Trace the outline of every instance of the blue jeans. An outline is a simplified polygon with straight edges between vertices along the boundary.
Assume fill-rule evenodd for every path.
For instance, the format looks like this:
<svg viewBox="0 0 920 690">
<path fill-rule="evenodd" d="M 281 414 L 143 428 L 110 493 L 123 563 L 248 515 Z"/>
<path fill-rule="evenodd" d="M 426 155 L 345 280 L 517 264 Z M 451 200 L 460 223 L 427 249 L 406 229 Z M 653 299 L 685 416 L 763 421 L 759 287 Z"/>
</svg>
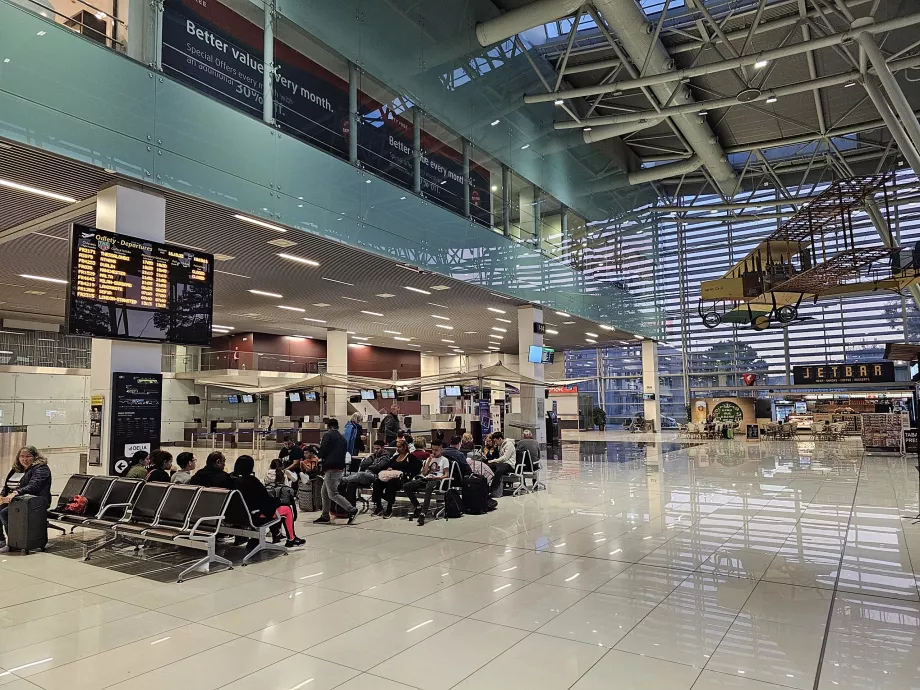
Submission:
<svg viewBox="0 0 920 690">
<path fill-rule="evenodd" d="M 0 541 L 5 541 L 5 534 L 8 533 L 8 527 L 9 519 L 8 515 L 9 511 L 9 505 L 4 505 L 0 510 L 0 525 L 3 525 L 0 528 Z"/>
</svg>

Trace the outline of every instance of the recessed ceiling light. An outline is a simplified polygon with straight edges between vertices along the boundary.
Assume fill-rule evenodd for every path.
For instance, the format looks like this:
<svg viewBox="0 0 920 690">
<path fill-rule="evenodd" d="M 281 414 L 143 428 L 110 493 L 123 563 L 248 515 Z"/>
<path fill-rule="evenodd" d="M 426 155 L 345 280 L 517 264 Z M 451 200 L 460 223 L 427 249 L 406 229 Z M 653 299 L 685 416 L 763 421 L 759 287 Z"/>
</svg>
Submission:
<svg viewBox="0 0 920 690">
<path fill-rule="evenodd" d="M 585 338 L 586 342 L 594 344 L 598 341 L 589 338 Z"/>
<path fill-rule="evenodd" d="M 450 318 L 445 316 L 433 314 L 432 313 L 431 317 L 436 319 L 443 320 L 450 320 Z"/>
<path fill-rule="evenodd" d="M 475 331 L 465 331 L 464 334 L 477 334 L 477 332 Z"/>
<path fill-rule="evenodd" d="M 215 324 L 212 324 L 212 328 L 222 329 L 227 330 L 234 330 L 235 328 L 236 327 L 223 326 Z"/>
<path fill-rule="evenodd" d="M 504 336 L 495 334 L 493 334 L 488 337 L 491 339 L 503 340 Z"/>
<path fill-rule="evenodd" d="M 319 323 L 327 323 L 327 321 L 325 320 L 317 319 L 315 318 L 303 317 L 303 320 Z"/>
<path fill-rule="evenodd" d="M 413 343 L 408 343 L 408 346 L 411 347 L 421 347 L 421 345 Z"/>
<path fill-rule="evenodd" d="M 409 286 L 404 286 L 404 289 L 418 293 L 427 295 L 431 295 L 431 292 L 426 290 L 421 289 Z"/>
<path fill-rule="evenodd" d="M 496 320 L 506 323 L 512 323 L 512 321 L 510 320 L 498 317 L 496 317 Z"/>
<path fill-rule="evenodd" d="M 344 296 L 342 296 L 341 299 L 358 302 L 365 303 L 367 303 L 367 300 L 356 298 Z"/>
<path fill-rule="evenodd" d="M 554 105 L 557 106 L 561 106 L 564 104 L 564 100 L 562 99 L 555 99 L 554 101 Z"/>
<path fill-rule="evenodd" d="M 528 144 L 524 144 L 526 145 L 521 146 L 521 150 L 526 150 L 530 145 Z"/>
<path fill-rule="evenodd" d="M 500 119 L 496 119 L 489 124 L 494 127 L 494 126 L 498 125 L 501 121 Z"/>
<path fill-rule="evenodd" d="M 48 294 L 44 291 L 32 290 L 27 290 L 23 292 L 25 293 L 23 294 L 35 295 L 43 295 Z"/>
<path fill-rule="evenodd" d="M 402 341 L 406 341 L 407 342 L 411 340 L 411 338 L 402 337 L 398 336 L 394 336 L 394 340 Z"/>
<path fill-rule="evenodd" d="M 577 323 L 574 321 L 563 321 L 563 325 L 569 325 Z"/>
<path fill-rule="evenodd" d="M 450 287 L 446 285 L 442 285 L 438 285 L 429 286 L 431 290 L 442 291 L 448 290 L 451 288 Z"/>
<path fill-rule="evenodd" d="M 401 332 L 399 332 L 391 330 L 385 330 L 382 332 L 389 334 L 397 335 L 401 335 Z"/>
<path fill-rule="evenodd" d="M 507 330 L 506 328 L 498 327 L 492 327 L 491 330 L 502 332 L 507 332 Z"/>
<path fill-rule="evenodd" d="M 291 306 L 282 305 L 278 305 L 277 304 L 278 308 L 286 310 L 294 311 L 302 313 L 305 313 L 306 310 L 302 308 L 299 308 Z"/>
<path fill-rule="evenodd" d="M 589 332 L 586 332 L 586 335 L 593 338 L 598 338 L 599 336 L 598 334 Z"/>
<path fill-rule="evenodd" d="M 247 291 L 253 294 L 269 297 L 278 298 L 284 297 L 281 294 L 264 291 L 252 289 Z"/>
<path fill-rule="evenodd" d="M 436 303 L 427 303 L 431 306 L 434 306 L 439 308 L 448 309 L 450 308 L 448 306 Z"/>
<path fill-rule="evenodd" d="M 447 339 L 441 339 L 441 342 L 451 343 L 455 343 L 455 340 Z"/>
<path fill-rule="evenodd" d="M 614 327 L 607 325 L 602 324 L 601 323 L 600 328 L 607 331 L 611 331 L 616 330 L 615 327 Z"/>
<path fill-rule="evenodd" d="M 353 339 L 357 340 L 366 341 L 370 339 L 369 337 L 355 336 L 353 336 Z"/>
<path fill-rule="evenodd" d="M 637 339 L 642 340 L 644 339 L 644 336 L 636 334 L 633 334 L 633 337 Z"/>
<path fill-rule="evenodd" d="M 546 329 L 546 332 L 547 334 L 558 335 L 558 331 L 556 330 L 550 329 Z"/>
<path fill-rule="evenodd" d="M 754 63 L 754 68 L 759 69 L 763 68 L 767 66 L 769 62 L 768 60 L 760 60 Z"/>
<path fill-rule="evenodd" d="M 330 304 L 326 303 L 313 303 L 312 306 L 323 308 L 331 306 Z"/>
<path fill-rule="evenodd" d="M 378 297 L 383 298 L 391 298 L 395 296 L 394 294 L 388 293 L 380 293 L 375 295 Z"/>
<path fill-rule="evenodd" d="M 239 214 L 234 214 L 234 218 L 252 224 L 281 232 L 287 232 L 286 228 L 258 219 Z"/>
<path fill-rule="evenodd" d="M 316 267 L 320 265 L 319 263 L 313 260 L 304 258 L 289 254 L 283 253 L 278 253 L 277 256 L 292 261 Z"/>
<path fill-rule="evenodd" d="M 453 326 L 442 324 L 435 324 L 436 327 L 443 329 L 449 330 L 453 330 Z"/>
<path fill-rule="evenodd" d="M 322 277 L 321 279 L 325 281 L 341 284 L 354 287 L 354 284 L 347 282 L 329 278 L 327 277 Z"/>
<path fill-rule="evenodd" d="M 250 276 L 219 270 L 215 269 L 214 273 L 218 273 L 228 275 L 245 279 L 250 279 Z"/>
<path fill-rule="evenodd" d="M 777 102 L 777 97 L 773 96 L 771 96 L 765 100 L 765 103 L 770 104 Z"/>
<path fill-rule="evenodd" d="M 61 284 L 66 284 L 69 282 L 66 280 L 29 274 L 19 274 L 19 277 L 40 281 Z"/>
<path fill-rule="evenodd" d="M 497 313 L 504 314 L 506 313 L 506 311 L 501 309 L 492 307 L 490 307 L 486 308 L 490 311 Z"/>
<path fill-rule="evenodd" d="M 361 313 L 369 315 L 382 317 L 383 315 L 384 314 L 376 312 L 363 310 L 362 309 Z"/>
<path fill-rule="evenodd" d="M 558 315 L 565 317 L 570 317 L 570 314 L 567 313 L 562 311 L 556 311 L 555 313 Z"/>
<path fill-rule="evenodd" d="M 489 351 L 490 350 L 494 350 L 495 351 L 500 350 L 500 348 L 496 346 L 488 346 Z"/>
</svg>

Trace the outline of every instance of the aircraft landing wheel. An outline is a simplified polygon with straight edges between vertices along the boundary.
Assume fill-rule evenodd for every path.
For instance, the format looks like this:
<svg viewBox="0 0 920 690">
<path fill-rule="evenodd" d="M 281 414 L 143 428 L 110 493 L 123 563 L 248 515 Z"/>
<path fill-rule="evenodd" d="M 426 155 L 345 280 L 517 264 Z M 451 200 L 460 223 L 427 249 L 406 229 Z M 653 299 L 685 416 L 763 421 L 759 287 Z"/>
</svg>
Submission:
<svg viewBox="0 0 920 690">
<path fill-rule="evenodd" d="M 798 309 L 793 305 L 785 305 L 780 307 L 776 311 L 776 316 L 780 323 L 789 323 L 795 320 L 798 316 Z"/>
<path fill-rule="evenodd" d="M 760 331 L 764 330 L 769 327 L 770 323 L 769 317 L 765 315 L 761 315 L 754 318 L 751 323 L 751 327 L 756 331 Z"/>
<path fill-rule="evenodd" d="M 706 327 L 711 329 L 717 327 L 721 322 L 721 317 L 718 313 L 714 311 L 710 311 L 703 315 L 702 319 L 703 323 Z"/>
</svg>

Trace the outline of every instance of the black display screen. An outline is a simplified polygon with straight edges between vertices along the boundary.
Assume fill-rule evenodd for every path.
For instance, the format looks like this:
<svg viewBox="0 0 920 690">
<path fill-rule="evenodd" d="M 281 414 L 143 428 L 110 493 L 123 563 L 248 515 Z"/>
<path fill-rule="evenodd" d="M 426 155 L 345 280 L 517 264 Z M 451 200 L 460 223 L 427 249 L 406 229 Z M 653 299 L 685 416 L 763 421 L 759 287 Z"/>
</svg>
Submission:
<svg viewBox="0 0 920 690">
<path fill-rule="evenodd" d="M 69 334 L 107 338 L 198 345 L 206 345 L 210 342 L 213 305 L 213 255 L 105 231 L 74 224 L 71 235 L 70 287 L 67 308 L 66 328 Z"/>
<path fill-rule="evenodd" d="M 162 394 L 162 374 L 116 373 L 113 376 L 110 449 L 109 472 L 113 474 L 120 474 L 127 466 L 127 460 L 138 450 L 149 452 L 158 448 L 160 444 L 161 404 Z"/>
</svg>

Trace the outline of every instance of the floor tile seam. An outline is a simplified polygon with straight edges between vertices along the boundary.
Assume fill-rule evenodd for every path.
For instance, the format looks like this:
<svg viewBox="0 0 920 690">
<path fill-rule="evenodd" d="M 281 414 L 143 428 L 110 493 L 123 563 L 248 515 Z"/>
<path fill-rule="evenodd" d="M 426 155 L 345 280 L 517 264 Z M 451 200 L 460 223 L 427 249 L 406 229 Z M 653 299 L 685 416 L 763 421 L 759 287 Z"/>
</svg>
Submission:
<svg viewBox="0 0 920 690">
<path fill-rule="evenodd" d="M 840 579 L 845 549 L 842 549 L 831 595 L 830 603 L 820 650 L 818 657 L 813 690 L 819 690 L 821 674 L 827 647 Z M 848 519 L 846 532 L 849 532 L 856 504 L 856 496 L 858 492 L 860 480 L 865 470 L 866 464 L 866 455 L 864 451 L 860 459 L 856 474 L 856 482 L 853 493 L 850 514 Z"/>
<path fill-rule="evenodd" d="M 136 604 L 132 602 L 127 602 L 91 592 L 90 593 L 103 598 L 105 600 L 92 604 L 88 604 L 83 607 L 79 607 L 65 611 L 58 611 L 29 619 L 20 623 L 15 623 L 5 627 L 7 628 L 25 624 L 51 617 L 56 617 L 65 614 L 70 614 L 92 606 L 96 606 L 112 602 L 116 602 L 133 605 L 148 611 L 154 610 L 140 604 Z M 28 602 L 21 602 L 25 604 L 30 604 L 43 599 L 48 599 L 72 593 L 73 592 L 64 592 Z M 89 591 L 86 589 L 75 589 L 72 591 Z"/>
<path fill-rule="evenodd" d="M 253 671 L 214 688 L 216 690 L 227 687 L 245 678 L 247 678 L 261 672 L 274 665 L 281 663 L 292 656 L 299 656 L 303 653 L 276 645 L 269 643 L 263 642 L 260 640 L 255 640 L 252 638 L 247 636 L 246 638 L 262 644 L 265 644 L 291 653 L 291 655 L 272 664 L 260 668 Z M 330 686 L 329 690 L 334 690 L 338 687 L 354 679 L 360 677 L 361 672 L 357 672 L 360 674 Z M 356 670 L 346 666 L 350 670 Z M 317 657 L 310 657 L 317 660 Z M 326 660 L 318 659 L 322 662 Z"/>
<path fill-rule="evenodd" d="M 308 587 L 312 585 L 294 585 L 293 582 L 291 588 L 283 592 L 278 592 L 247 603 L 237 607 L 208 616 L 201 620 L 205 620 L 225 614 L 235 610 L 238 610 L 251 605 L 258 604 L 273 598 L 292 591 L 300 587 Z M 200 620 L 193 620 L 184 618 L 181 614 L 175 613 L 166 613 L 162 609 L 155 609 L 158 612 L 195 623 L 202 624 Z M 233 586 L 224 592 L 215 592 L 205 596 L 215 595 L 218 594 L 223 595 L 232 591 Z M 166 605 L 169 606 L 175 606 L 185 602 L 175 602 L 177 603 Z M 243 583 L 246 584 L 255 584 L 253 583 Z M 206 626 L 210 628 L 214 626 Z"/>
<path fill-rule="evenodd" d="M 457 585 L 462 584 L 465 580 L 470 578 L 466 578 L 458 582 L 453 583 L 449 587 L 445 587 L 444 590 L 437 590 L 437 591 L 427 595 L 424 595 L 408 603 L 396 602 L 371 595 L 364 593 L 370 590 L 366 589 L 359 592 L 353 593 L 344 592 L 340 590 L 335 590 L 330 587 L 323 588 L 329 591 L 334 591 L 339 592 L 343 594 L 350 594 L 350 596 L 363 596 L 400 605 L 401 606 L 412 606 L 415 602 L 434 594 L 438 591 L 443 591 Z M 439 562 L 429 566 L 425 566 L 418 570 L 412 572 L 407 575 L 402 575 L 387 581 L 387 583 L 380 583 L 382 584 L 386 584 L 400 579 L 416 573 L 426 569 L 434 566 L 439 565 L 444 562 Z M 461 569 L 450 569 L 460 572 L 464 573 L 468 573 L 472 576 L 479 575 L 484 573 L 479 573 L 472 571 Z M 311 586 L 321 587 L 321 582 Z M 326 582 L 325 580 L 322 582 Z"/>
</svg>

